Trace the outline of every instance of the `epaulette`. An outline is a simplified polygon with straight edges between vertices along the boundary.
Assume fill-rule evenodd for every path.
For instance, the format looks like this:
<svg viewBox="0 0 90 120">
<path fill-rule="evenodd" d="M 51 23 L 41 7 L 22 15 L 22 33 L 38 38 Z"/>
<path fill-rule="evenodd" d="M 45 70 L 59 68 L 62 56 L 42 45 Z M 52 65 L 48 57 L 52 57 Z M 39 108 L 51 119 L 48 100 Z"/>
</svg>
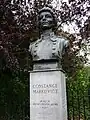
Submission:
<svg viewBox="0 0 90 120">
<path fill-rule="evenodd" d="M 30 43 L 31 46 L 37 44 L 39 44 L 37 43 L 41 41 L 41 39 L 39 39 Z"/>
<path fill-rule="evenodd" d="M 61 36 L 56 36 L 56 35 L 50 39 L 52 40 L 50 41 L 55 42 L 59 40 L 63 40 L 65 39 Z"/>
<path fill-rule="evenodd" d="M 36 44 L 40 42 L 41 41 L 43 40 L 39 39 L 34 43 Z"/>
<path fill-rule="evenodd" d="M 67 40 L 67 38 L 62 36 L 58 36 L 58 38 L 61 38 L 63 40 Z"/>
</svg>

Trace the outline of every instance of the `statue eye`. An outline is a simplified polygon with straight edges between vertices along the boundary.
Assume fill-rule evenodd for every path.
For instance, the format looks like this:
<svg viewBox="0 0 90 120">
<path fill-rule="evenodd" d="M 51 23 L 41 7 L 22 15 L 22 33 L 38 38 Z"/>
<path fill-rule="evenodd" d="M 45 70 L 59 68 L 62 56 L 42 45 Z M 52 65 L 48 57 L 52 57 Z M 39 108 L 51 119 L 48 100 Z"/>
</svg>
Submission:
<svg viewBox="0 0 90 120">
<path fill-rule="evenodd" d="M 52 16 L 48 14 L 44 17 L 48 18 L 52 18 Z"/>
<path fill-rule="evenodd" d="M 39 16 L 39 20 L 41 20 L 43 17 L 44 16 Z"/>
</svg>

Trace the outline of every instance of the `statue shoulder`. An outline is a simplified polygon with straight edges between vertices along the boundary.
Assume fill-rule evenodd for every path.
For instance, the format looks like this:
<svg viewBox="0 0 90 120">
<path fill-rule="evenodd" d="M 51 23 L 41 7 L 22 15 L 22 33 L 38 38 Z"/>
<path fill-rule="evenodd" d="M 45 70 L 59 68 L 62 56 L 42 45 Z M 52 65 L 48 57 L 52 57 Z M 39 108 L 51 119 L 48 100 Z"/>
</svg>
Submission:
<svg viewBox="0 0 90 120">
<path fill-rule="evenodd" d="M 61 36 L 57 36 L 58 39 L 62 41 L 66 41 L 67 39 L 65 37 Z"/>
<path fill-rule="evenodd" d="M 51 38 L 52 41 L 55 42 L 53 41 L 62 42 L 67 41 L 67 39 L 61 36 L 55 35 L 53 35 L 55 36 Z"/>
<path fill-rule="evenodd" d="M 30 43 L 30 46 L 33 46 L 37 44 L 42 40 L 40 39 L 37 40 Z"/>
<path fill-rule="evenodd" d="M 58 36 L 60 41 L 63 43 L 64 47 L 66 47 L 66 49 L 69 45 L 69 40 L 67 38 L 60 36 Z"/>
<path fill-rule="evenodd" d="M 29 46 L 29 51 L 31 51 L 33 47 L 35 47 L 41 40 L 42 39 L 38 39 L 38 40 L 31 42 Z"/>
<path fill-rule="evenodd" d="M 66 37 L 58 36 L 58 39 L 64 42 L 69 42 L 69 41 Z"/>
<path fill-rule="evenodd" d="M 60 36 L 56 35 L 51 39 L 53 43 L 54 42 L 58 42 L 57 43 L 66 47 L 70 46 L 69 45 L 69 40 L 67 38 Z"/>
</svg>

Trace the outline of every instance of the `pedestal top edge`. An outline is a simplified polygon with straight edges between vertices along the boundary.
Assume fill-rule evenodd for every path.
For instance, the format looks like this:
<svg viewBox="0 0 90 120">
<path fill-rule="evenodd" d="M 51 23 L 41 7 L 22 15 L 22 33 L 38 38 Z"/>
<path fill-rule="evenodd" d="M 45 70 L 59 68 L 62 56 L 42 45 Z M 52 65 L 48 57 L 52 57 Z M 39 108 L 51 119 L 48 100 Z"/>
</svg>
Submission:
<svg viewBox="0 0 90 120">
<path fill-rule="evenodd" d="M 60 71 L 64 73 L 65 73 L 65 71 L 61 69 L 45 69 L 43 70 L 34 70 L 28 71 L 28 73 L 32 73 L 39 72 L 45 72 L 56 71 Z"/>
</svg>

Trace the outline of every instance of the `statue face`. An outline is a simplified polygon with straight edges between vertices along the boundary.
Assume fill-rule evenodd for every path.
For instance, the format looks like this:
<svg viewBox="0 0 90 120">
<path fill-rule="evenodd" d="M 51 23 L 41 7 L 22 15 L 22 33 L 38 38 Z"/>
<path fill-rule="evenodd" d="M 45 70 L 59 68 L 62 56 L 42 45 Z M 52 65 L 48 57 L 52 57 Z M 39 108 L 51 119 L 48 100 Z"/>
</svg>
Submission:
<svg viewBox="0 0 90 120">
<path fill-rule="evenodd" d="M 46 11 L 45 12 L 41 12 L 39 18 L 40 28 L 43 29 L 43 30 L 52 28 L 54 23 L 53 17 L 51 13 Z"/>
</svg>

